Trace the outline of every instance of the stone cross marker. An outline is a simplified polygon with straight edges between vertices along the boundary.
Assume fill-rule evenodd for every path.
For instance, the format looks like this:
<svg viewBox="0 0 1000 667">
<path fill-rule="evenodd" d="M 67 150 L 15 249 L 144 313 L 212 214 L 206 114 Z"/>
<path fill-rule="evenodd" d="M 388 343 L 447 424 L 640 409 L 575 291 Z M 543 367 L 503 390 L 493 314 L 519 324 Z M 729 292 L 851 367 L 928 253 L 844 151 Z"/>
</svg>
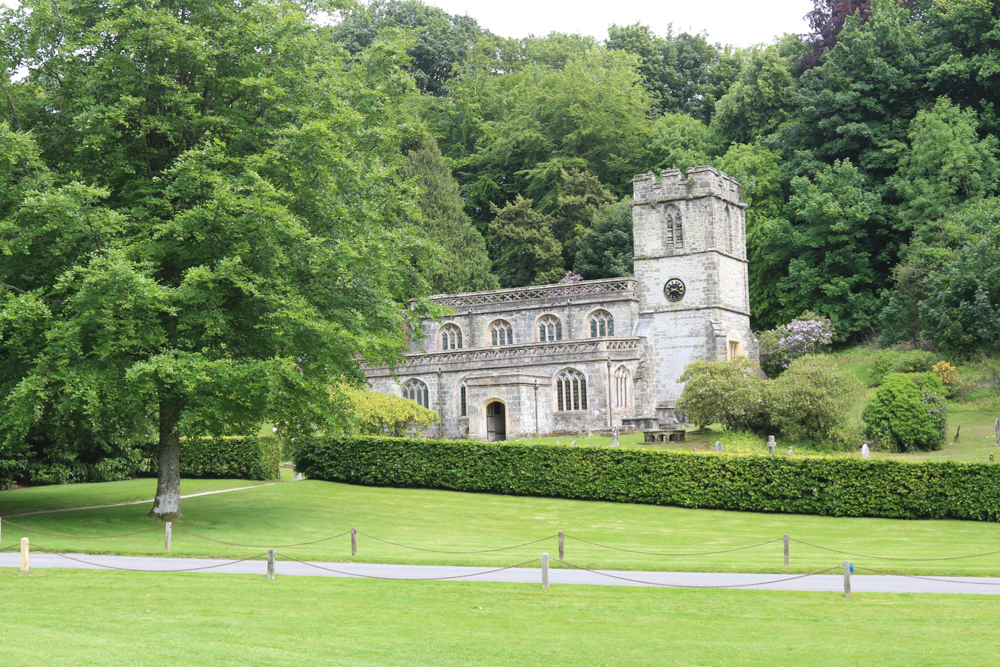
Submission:
<svg viewBox="0 0 1000 667">
<path fill-rule="evenodd" d="M 867 443 L 864 443 L 861 450 L 861 455 L 863 459 L 869 459 L 870 457 L 870 451 Z"/>
<path fill-rule="evenodd" d="M 769 436 L 767 444 L 769 452 L 769 455 L 774 455 L 775 453 L 776 444 L 774 436 Z"/>
<path fill-rule="evenodd" d="M 717 441 L 715 445 L 715 452 L 718 453 L 722 453 L 723 449 L 720 441 Z"/>
<path fill-rule="evenodd" d="M 613 426 L 611 430 L 611 442 L 610 447 L 619 447 L 619 430 L 617 426 Z"/>
</svg>

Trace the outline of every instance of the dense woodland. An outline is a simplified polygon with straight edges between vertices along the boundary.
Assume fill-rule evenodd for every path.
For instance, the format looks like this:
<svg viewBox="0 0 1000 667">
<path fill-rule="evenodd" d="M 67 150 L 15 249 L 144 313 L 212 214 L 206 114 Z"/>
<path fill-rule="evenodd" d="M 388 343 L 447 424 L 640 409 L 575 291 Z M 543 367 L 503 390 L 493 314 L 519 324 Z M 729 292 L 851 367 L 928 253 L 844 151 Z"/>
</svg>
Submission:
<svg viewBox="0 0 1000 667">
<path fill-rule="evenodd" d="M 374 2 L 363 8 L 337 0 L 60 0 L 24 0 L 0 13 L 0 488 L 24 479 L 91 480 L 128 477 L 155 440 L 160 478 L 153 514 L 165 520 L 179 512 L 179 438 L 257 433 L 266 422 L 283 437 L 355 427 L 362 420 L 329 385 L 362 385 L 361 365 L 399 362 L 409 325 L 443 312 L 425 298 L 428 294 L 540 284 L 578 274 L 589 279 L 631 274 L 631 177 L 636 173 L 710 163 L 742 181 L 746 200 L 753 326 L 765 332 L 810 312 L 831 320 L 837 341 L 919 342 L 957 356 L 1000 346 L 1000 201 L 997 190 L 1000 65 L 999 6 L 987 0 L 923 0 L 919 2 L 816 0 L 809 36 L 786 35 L 747 50 L 710 44 L 704 36 L 634 25 L 610 27 L 607 41 L 563 33 L 510 41 L 419 1 Z"/>
<path fill-rule="evenodd" d="M 422 190 L 423 234 L 442 246 L 439 268 L 427 268 L 433 290 L 449 292 L 552 282 L 573 271 L 589 279 L 631 274 L 631 223 L 627 200 L 633 173 L 710 164 L 741 180 L 749 207 L 747 223 L 753 327 L 768 330 L 809 310 L 832 319 L 838 340 L 933 341 L 945 352 L 967 352 L 1000 344 L 1000 200 L 997 192 L 1000 73 L 1000 3 L 983 0 L 920 0 L 916 2 L 817 0 L 808 18 L 811 34 L 777 36 L 772 43 L 742 49 L 709 43 L 704 35 L 658 31 L 646 25 L 610 26 L 607 41 L 561 33 L 515 40 L 493 36 L 470 17 L 454 16 L 415 0 L 382 2 L 347 13 L 334 29 L 335 38 L 351 52 L 358 52 L 382 32 L 396 30 L 410 39 L 408 68 L 420 90 L 408 106 L 422 132 L 409 138 L 407 174 Z"/>
</svg>

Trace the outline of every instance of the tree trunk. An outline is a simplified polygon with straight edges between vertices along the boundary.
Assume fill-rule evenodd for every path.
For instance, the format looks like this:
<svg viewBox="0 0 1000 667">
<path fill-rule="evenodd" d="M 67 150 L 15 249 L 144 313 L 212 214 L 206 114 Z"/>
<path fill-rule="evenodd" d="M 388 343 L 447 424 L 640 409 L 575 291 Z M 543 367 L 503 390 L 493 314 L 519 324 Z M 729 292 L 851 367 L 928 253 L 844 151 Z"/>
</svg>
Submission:
<svg viewBox="0 0 1000 667">
<path fill-rule="evenodd" d="M 158 476 L 157 491 L 153 507 L 148 516 L 165 521 L 172 521 L 182 516 L 180 509 L 180 485 L 179 434 L 177 427 L 179 412 L 177 407 L 167 402 L 161 402 L 159 408 L 159 433 Z"/>
</svg>

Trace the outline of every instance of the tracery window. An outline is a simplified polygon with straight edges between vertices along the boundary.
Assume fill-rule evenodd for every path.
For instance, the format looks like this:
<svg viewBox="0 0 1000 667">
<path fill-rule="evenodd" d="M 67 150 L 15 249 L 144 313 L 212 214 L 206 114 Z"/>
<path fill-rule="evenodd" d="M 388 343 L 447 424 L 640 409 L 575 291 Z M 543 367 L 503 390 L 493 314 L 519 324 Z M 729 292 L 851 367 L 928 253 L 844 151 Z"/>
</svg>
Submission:
<svg viewBox="0 0 1000 667">
<path fill-rule="evenodd" d="M 664 216 L 664 245 L 665 249 L 683 248 L 683 230 L 680 210 L 675 205 L 669 205 L 666 209 Z"/>
<path fill-rule="evenodd" d="M 589 320 L 591 337 L 597 337 L 614 336 L 614 318 L 609 312 L 602 310 L 598 310 L 591 315 Z"/>
<path fill-rule="evenodd" d="M 464 381 L 460 383 L 459 392 L 459 416 L 463 417 L 467 417 L 467 386 Z"/>
<path fill-rule="evenodd" d="M 615 387 L 615 404 L 617 408 L 628 408 L 631 404 L 631 398 L 630 394 L 631 386 L 629 373 L 626 367 L 622 366 L 617 369 L 614 377 Z"/>
<path fill-rule="evenodd" d="M 541 319 L 538 326 L 539 342 L 558 341 L 562 340 L 562 325 L 560 320 L 556 316 L 548 315 Z"/>
<path fill-rule="evenodd" d="M 440 329 L 441 350 L 454 350 L 463 348 L 463 336 L 461 328 L 454 324 L 447 324 Z"/>
<path fill-rule="evenodd" d="M 557 377 L 556 387 L 557 391 L 557 411 L 587 410 L 586 378 L 583 374 L 573 369 L 568 369 L 561 372 Z"/>
<path fill-rule="evenodd" d="M 410 379 L 402 386 L 402 396 L 407 399 L 414 401 L 425 408 L 430 408 L 429 401 L 429 391 L 427 385 L 418 379 Z"/>
<path fill-rule="evenodd" d="M 496 320 L 491 326 L 491 340 L 493 346 L 511 345 L 514 341 L 513 336 L 513 329 L 510 323 L 504 320 Z"/>
</svg>

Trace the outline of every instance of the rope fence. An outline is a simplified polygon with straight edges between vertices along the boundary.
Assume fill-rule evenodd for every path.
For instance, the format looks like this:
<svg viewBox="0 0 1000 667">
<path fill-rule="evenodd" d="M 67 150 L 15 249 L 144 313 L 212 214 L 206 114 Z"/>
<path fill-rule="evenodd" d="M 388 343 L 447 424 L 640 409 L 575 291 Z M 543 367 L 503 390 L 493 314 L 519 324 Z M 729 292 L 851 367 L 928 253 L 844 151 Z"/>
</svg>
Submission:
<svg viewBox="0 0 1000 667">
<path fill-rule="evenodd" d="M 35 548 L 44 553 L 95 568 L 120 571 L 150 573 L 186 573 L 213 570 L 267 557 L 267 578 L 272 581 L 275 577 L 275 566 L 277 558 L 341 576 L 389 581 L 446 581 L 475 578 L 524 567 L 541 562 L 541 583 L 543 591 L 549 589 L 549 554 L 543 553 L 540 558 L 534 558 L 515 564 L 478 571 L 430 577 L 397 577 L 356 572 L 329 567 L 276 552 L 273 548 L 264 553 L 228 561 L 182 568 L 162 569 L 126 567 L 93 561 L 59 552 L 36 544 Z M 739 589 L 763 587 L 827 574 L 839 570 L 837 566 L 806 573 L 767 580 L 728 584 L 688 584 L 654 581 L 627 576 L 620 572 L 602 571 L 568 562 L 562 558 L 555 558 L 555 562 L 573 570 L 583 571 L 597 576 L 640 585 L 670 588 L 695 589 Z M 1000 581 L 971 581 L 963 577 L 942 578 L 893 572 L 876 568 L 857 567 L 859 571 L 870 572 L 877 575 L 899 577 L 957 585 L 1000 586 Z M 845 598 L 851 598 L 851 578 L 856 566 L 844 560 L 843 565 L 843 589 Z M 20 538 L 21 572 L 29 573 L 29 538 Z M 16 545 L 11 545 L 0 550 L 5 551 Z M 579 581 L 575 583 L 594 583 Z"/>
<path fill-rule="evenodd" d="M 73 535 L 43 531 L 0 518 L 0 530 L 5 526 L 41 535 L 66 539 L 94 540 L 126 538 L 163 531 L 165 536 L 164 551 L 171 551 L 172 530 L 191 538 L 234 547 L 260 549 L 287 549 L 315 545 L 351 536 L 351 556 L 358 556 L 358 536 L 389 546 L 426 553 L 449 555 L 478 555 L 525 549 L 558 538 L 558 558 L 553 559 L 569 567 L 579 568 L 565 560 L 566 540 L 597 549 L 662 558 L 676 558 L 699 557 L 732 553 L 765 547 L 780 542 L 784 543 L 784 566 L 790 567 L 790 548 L 792 544 L 864 560 L 877 560 L 919 563 L 958 561 L 1000 555 L 1000 549 L 973 554 L 933 557 L 903 557 L 865 554 L 838 549 L 793 538 L 788 535 L 752 544 L 722 549 L 695 551 L 651 551 L 628 548 L 586 539 L 560 531 L 554 534 L 511 545 L 480 549 L 442 549 L 402 543 L 385 539 L 353 528 L 349 530 L 312 540 L 288 544 L 251 544 L 227 541 L 196 533 L 174 525 L 170 522 L 139 531 L 109 535 Z M 14 544 L 0 548 L 0 552 L 16 550 L 19 545 Z M 281 557 L 293 560 L 289 555 Z M 243 562 L 247 558 L 232 562 Z M 897 576 L 918 576 L 900 574 Z"/>
</svg>

